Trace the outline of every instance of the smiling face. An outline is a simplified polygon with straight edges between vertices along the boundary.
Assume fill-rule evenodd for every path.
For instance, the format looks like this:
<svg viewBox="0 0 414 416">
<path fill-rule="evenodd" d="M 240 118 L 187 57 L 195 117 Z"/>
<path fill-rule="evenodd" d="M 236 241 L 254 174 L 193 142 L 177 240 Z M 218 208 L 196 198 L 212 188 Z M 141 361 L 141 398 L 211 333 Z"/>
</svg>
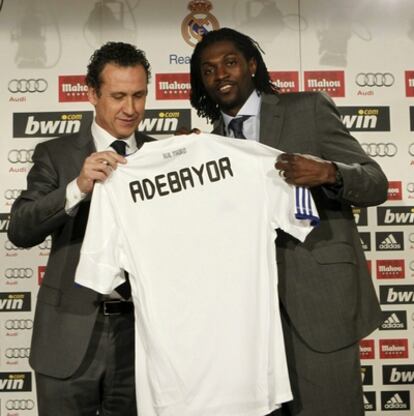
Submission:
<svg viewBox="0 0 414 416">
<path fill-rule="evenodd" d="M 105 65 L 101 75 L 101 86 L 99 92 L 92 88 L 88 88 L 88 99 L 95 108 L 95 119 L 98 125 L 104 129 L 114 137 L 120 139 L 128 138 L 137 128 L 144 116 L 146 98 L 147 94 L 147 76 L 145 70 L 142 65 L 124 67 L 109 63 Z"/>
<path fill-rule="evenodd" d="M 201 53 L 200 57 L 201 69 L 201 77 L 207 93 L 212 100 L 217 103 L 222 111 L 232 116 L 236 115 L 255 88 L 252 77 L 256 71 L 257 65 L 254 58 L 247 61 L 244 56 L 235 46 L 232 41 L 220 41 L 207 46 Z"/>
</svg>

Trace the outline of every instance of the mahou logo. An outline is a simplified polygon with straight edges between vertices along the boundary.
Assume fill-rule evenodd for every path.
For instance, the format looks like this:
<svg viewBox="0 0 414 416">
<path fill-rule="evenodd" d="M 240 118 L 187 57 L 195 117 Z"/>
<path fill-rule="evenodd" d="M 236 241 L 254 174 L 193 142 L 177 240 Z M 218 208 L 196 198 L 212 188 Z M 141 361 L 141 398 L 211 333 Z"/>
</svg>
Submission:
<svg viewBox="0 0 414 416">
<path fill-rule="evenodd" d="M 299 73 L 296 71 L 270 71 L 269 73 L 272 83 L 278 88 L 280 93 L 297 92 L 299 91 Z"/>
<path fill-rule="evenodd" d="M 188 73 L 161 73 L 156 75 L 156 100 L 188 100 L 190 95 L 191 88 L 190 77 Z"/>
<path fill-rule="evenodd" d="M 85 75 L 63 75 L 59 77 L 59 102 L 84 102 L 88 101 L 87 93 L 88 89 L 85 83 Z"/>
<path fill-rule="evenodd" d="M 345 88 L 344 71 L 304 71 L 304 91 L 324 91 L 332 97 L 345 97 Z"/>
<path fill-rule="evenodd" d="M 414 97 L 414 71 L 405 71 L 405 78 L 406 92 L 406 96 L 409 97 Z"/>
<path fill-rule="evenodd" d="M 375 355 L 374 340 L 370 339 L 365 339 L 360 341 L 360 358 L 361 360 L 368 359 L 374 359 Z"/>
<path fill-rule="evenodd" d="M 385 339 L 379 340 L 380 358 L 383 359 L 408 359 L 408 339 Z"/>
<path fill-rule="evenodd" d="M 377 279 L 405 279 L 405 263 L 403 259 L 396 259 L 394 260 L 377 260 Z"/>
<path fill-rule="evenodd" d="M 389 181 L 388 194 L 388 201 L 401 200 L 402 200 L 402 182 L 400 181 Z"/>
<path fill-rule="evenodd" d="M 43 279 L 46 269 L 46 266 L 38 266 L 38 281 L 39 287 L 42 283 Z"/>
</svg>

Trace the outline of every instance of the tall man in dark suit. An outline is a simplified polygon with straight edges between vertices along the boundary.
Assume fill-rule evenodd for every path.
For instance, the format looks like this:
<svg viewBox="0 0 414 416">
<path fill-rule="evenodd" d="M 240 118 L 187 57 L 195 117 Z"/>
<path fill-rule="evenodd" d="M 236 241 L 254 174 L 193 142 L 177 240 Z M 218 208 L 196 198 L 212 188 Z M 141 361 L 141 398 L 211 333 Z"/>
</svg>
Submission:
<svg viewBox="0 0 414 416">
<path fill-rule="evenodd" d="M 15 202 L 12 208 L 8 236 L 16 246 L 30 247 L 41 243 L 48 235 L 52 235 L 52 247 L 45 275 L 38 294 L 31 347 L 30 362 L 36 374 L 39 416 L 95 416 L 98 409 L 101 416 L 136 415 L 134 377 L 134 320 L 132 303 L 117 293 L 108 298 L 74 284 L 74 277 L 89 211 L 90 197 L 95 181 L 104 181 L 119 164 L 127 160 L 113 151 L 112 144 L 126 143 L 126 154 L 133 153 L 151 138 L 137 132 L 137 128 L 144 115 L 150 67 L 144 52 L 129 44 L 109 42 L 94 52 L 89 63 L 86 80 L 89 100 L 95 108 L 95 118 L 92 124 L 78 133 L 38 144 L 33 155 L 33 165 L 27 177 L 27 188 Z"/>
<path fill-rule="evenodd" d="M 278 94 L 271 82 L 258 45 L 250 38 L 232 29 L 224 28 L 207 33 L 196 46 L 191 59 L 191 102 L 199 114 L 215 123 L 213 133 L 256 140 L 285 152 L 276 163 L 276 167 L 288 183 L 310 187 L 321 218 L 321 225 L 310 234 L 305 243 L 300 243 L 289 235 L 280 233 L 276 243 L 279 275 L 279 294 L 283 319 L 290 375 L 294 399 L 275 414 L 294 416 L 359 416 L 364 415 L 358 341 L 376 328 L 381 322 L 380 309 L 368 270 L 350 205 L 367 206 L 379 204 L 386 200 L 388 183 L 379 165 L 369 158 L 343 125 L 335 105 L 327 96 L 317 93 Z"/>
</svg>

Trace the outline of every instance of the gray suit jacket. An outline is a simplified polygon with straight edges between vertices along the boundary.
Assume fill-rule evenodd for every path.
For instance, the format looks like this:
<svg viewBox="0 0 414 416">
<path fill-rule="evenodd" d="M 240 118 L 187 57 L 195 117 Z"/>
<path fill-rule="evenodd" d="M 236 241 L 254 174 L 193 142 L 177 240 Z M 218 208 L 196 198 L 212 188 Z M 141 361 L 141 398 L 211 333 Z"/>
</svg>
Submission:
<svg viewBox="0 0 414 416">
<path fill-rule="evenodd" d="M 95 150 L 92 136 L 89 127 L 82 132 L 40 143 L 36 146 L 33 156 L 33 165 L 27 177 L 27 190 L 23 191 L 12 207 L 8 237 L 16 245 L 22 247 L 31 247 L 42 242 L 48 235 L 52 235 L 52 247 L 43 281 L 38 293 L 31 346 L 30 363 L 36 372 L 59 378 L 66 378 L 72 375 L 79 367 L 86 352 L 95 322 L 101 297 L 98 293 L 74 284 L 74 277 L 89 212 L 90 198 L 87 198 L 79 204 L 76 214 L 72 217 L 65 212 L 66 185 L 78 176 L 85 158 Z M 154 140 L 138 132 L 136 136 L 138 148 L 145 142 Z"/>
<path fill-rule="evenodd" d="M 320 227 L 314 229 L 303 244 L 283 232 L 279 233 L 277 240 L 277 259 L 279 275 L 279 296 L 293 326 L 305 342 L 313 349 L 324 352 L 337 350 L 358 341 L 377 328 L 381 321 L 380 308 L 368 270 L 350 205 L 361 207 L 380 204 L 386 200 L 388 184 L 387 179 L 378 164 L 367 156 L 355 138 L 351 136 L 342 123 L 337 109 L 330 98 L 320 93 L 294 93 L 277 95 L 263 95 L 260 116 L 260 142 L 283 151 L 310 154 L 336 163 L 343 177 L 343 187 L 339 192 L 316 186 L 312 191 L 321 219 Z M 224 134 L 223 120 L 219 120 L 214 127 L 213 133 Z"/>
</svg>

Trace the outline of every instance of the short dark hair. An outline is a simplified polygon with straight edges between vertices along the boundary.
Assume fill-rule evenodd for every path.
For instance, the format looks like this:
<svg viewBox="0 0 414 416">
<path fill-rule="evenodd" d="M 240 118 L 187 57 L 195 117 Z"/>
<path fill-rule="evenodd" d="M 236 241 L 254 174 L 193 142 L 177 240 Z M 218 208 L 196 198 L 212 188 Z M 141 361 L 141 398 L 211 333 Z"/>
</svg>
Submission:
<svg viewBox="0 0 414 416">
<path fill-rule="evenodd" d="M 236 48 L 244 57 L 248 61 L 253 57 L 257 64 L 257 68 L 253 82 L 257 91 L 267 93 L 277 93 L 277 89 L 272 83 L 266 66 L 262 56 L 263 52 L 258 43 L 248 36 L 230 28 L 222 28 L 220 29 L 211 31 L 206 33 L 196 45 L 192 55 L 190 64 L 191 86 L 190 100 L 191 104 L 197 111 L 198 116 L 205 117 L 211 121 L 218 119 L 220 115 L 220 110 L 217 104 L 208 96 L 203 83 L 201 73 L 201 55 L 205 48 L 217 42 L 224 41 L 229 41 L 233 43 Z"/>
<path fill-rule="evenodd" d="M 151 75 L 151 68 L 144 51 L 141 50 L 130 44 L 121 42 L 107 42 L 93 53 L 88 64 L 87 69 L 86 82 L 87 86 L 93 88 L 99 94 L 102 83 L 101 74 L 106 64 L 111 63 L 123 67 L 142 65 L 147 75 L 147 82 L 149 82 Z"/>
</svg>

